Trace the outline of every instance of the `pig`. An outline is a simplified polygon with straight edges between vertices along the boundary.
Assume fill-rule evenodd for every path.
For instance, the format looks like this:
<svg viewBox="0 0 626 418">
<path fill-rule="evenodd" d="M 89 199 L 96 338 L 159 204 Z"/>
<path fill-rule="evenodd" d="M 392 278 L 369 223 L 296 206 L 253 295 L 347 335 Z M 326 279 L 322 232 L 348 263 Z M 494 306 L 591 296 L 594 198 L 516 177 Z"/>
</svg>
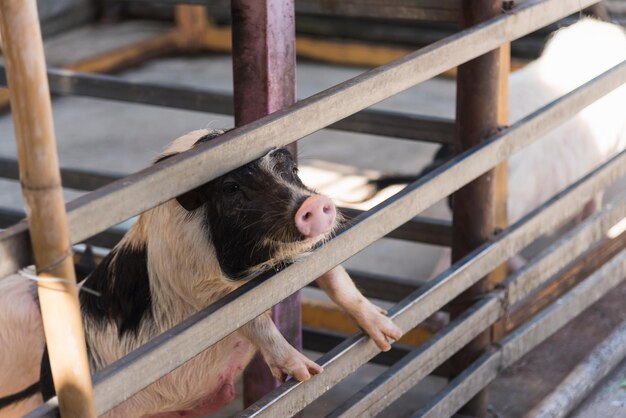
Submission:
<svg viewBox="0 0 626 418">
<path fill-rule="evenodd" d="M 83 286 L 100 294 L 80 292 L 80 302 L 91 370 L 95 372 L 125 355 L 222 297 L 257 275 L 297 260 L 331 237 L 342 221 L 331 199 L 307 189 L 298 177 L 297 166 L 286 148 L 277 148 L 258 159 L 143 213 L 115 247 L 86 279 Z M 111 417 L 184 417 L 203 416 L 219 410 L 235 398 L 235 381 L 258 349 L 275 377 L 284 379 L 287 375 L 304 382 L 323 369 L 290 345 L 282 336 L 266 312 L 107 413 Z M 37 380 L 45 345 L 34 285 L 17 275 L 0 280 L 0 398 L 23 391 Z M 399 339 L 402 332 L 386 315 L 359 292 L 344 269 L 340 265 L 317 279 L 320 288 L 349 314 L 382 351 L 390 350 L 390 341 Z M 161 161 L 219 136 L 222 131 L 196 130 L 175 140 L 156 162 Z M 5 407 L 2 416 L 17 416 L 43 401 L 39 391 Z"/>
</svg>

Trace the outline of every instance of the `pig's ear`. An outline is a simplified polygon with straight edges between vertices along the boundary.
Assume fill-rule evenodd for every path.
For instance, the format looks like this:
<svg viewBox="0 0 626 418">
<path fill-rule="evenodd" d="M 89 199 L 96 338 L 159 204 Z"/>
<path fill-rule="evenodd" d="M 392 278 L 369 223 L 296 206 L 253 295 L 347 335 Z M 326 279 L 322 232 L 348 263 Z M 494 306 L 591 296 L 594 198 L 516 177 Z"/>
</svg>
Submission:
<svg viewBox="0 0 626 418">
<path fill-rule="evenodd" d="M 201 188 L 196 188 L 176 197 L 177 202 L 185 209 L 188 211 L 192 211 L 198 208 L 204 204 L 206 200 L 203 195 Z M 161 156 L 154 161 L 155 164 L 167 159 L 177 154 L 176 152 L 171 154 L 166 154 Z"/>
<path fill-rule="evenodd" d="M 176 197 L 177 202 L 185 209 L 188 211 L 192 211 L 198 208 L 204 204 L 206 200 L 200 188 L 196 188 L 183 194 Z"/>
</svg>

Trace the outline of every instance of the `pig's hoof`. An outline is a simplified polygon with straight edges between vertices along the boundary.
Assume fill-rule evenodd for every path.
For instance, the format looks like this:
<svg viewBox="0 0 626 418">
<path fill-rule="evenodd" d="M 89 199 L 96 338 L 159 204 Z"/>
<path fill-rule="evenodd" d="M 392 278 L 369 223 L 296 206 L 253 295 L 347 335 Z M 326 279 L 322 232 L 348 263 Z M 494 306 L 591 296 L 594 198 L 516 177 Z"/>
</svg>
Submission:
<svg viewBox="0 0 626 418">
<path fill-rule="evenodd" d="M 398 340 L 402 335 L 401 329 L 386 315 L 386 311 L 374 305 L 367 300 L 363 305 L 359 312 L 354 315 L 354 319 L 364 332 L 369 335 L 381 351 L 388 351 L 392 348 L 389 340 Z"/>
<path fill-rule="evenodd" d="M 268 362 L 273 375 L 283 383 L 289 375 L 290 376 L 299 381 L 307 381 L 314 375 L 321 373 L 323 370 L 321 366 L 309 359 L 304 355 L 291 347 L 290 353 L 281 361 L 273 362 L 272 361 Z"/>
</svg>

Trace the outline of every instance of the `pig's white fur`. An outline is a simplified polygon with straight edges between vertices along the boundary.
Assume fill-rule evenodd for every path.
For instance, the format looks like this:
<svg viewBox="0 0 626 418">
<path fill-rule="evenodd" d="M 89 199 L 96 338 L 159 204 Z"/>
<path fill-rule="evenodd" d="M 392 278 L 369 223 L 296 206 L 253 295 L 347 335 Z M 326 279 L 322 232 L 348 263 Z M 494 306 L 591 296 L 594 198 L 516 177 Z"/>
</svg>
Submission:
<svg viewBox="0 0 626 418">
<path fill-rule="evenodd" d="M 509 158 L 507 211 L 509 224 L 512 224 L 611 157 L 626 148 L 626 85 L 625 84 L 585 109 L 568 121 Z M 626 59 L 626 34 L 622 28 L 616 25 L 586 18 L 553 34 L 540 58 L 510 75 L 510 121 L 514 123 L 545 105 L 580 86 Z M 451 265 L 451 249 L 445 248 L 431 275 L 436 276 Z M 589 215 L 601 205 L 602 193 L 592 197 L 580 212 L 579 219 Z M 523 266 L 525 260 L 517 256 L 508 261 L 513 272 Z"/>
<path fill-rule="evenodd" d="M 233 290 L 241 283 L 228 280 L 220 270 L 212 243 L 207 238 L 199 208 L 191 217 L 174 199 L 142 214 L 118 245 L 139 248 L 148 246 L 148 272 L 152 302 L 152 320 L 143 321 L 137 334 L 126 333 L 119 339 L 116 324 L 95 323 L 88 316 L 84 321 L 86 337 L 93 359 L 91 367 L 95 371 L 127 354 Z M 189 410 L 197 406 L 199 400 L 222 389 L 218 399 L 227 403 L 234 395 L 234 387 L 230 386 L 250 360 L 257 345 L 275 375 L 281 372 L 304 377 L 322 370 L 287 343 L 266 313 L 245 325 L 241 329 L 146 388 L 107 414 L 112 417 L 137 417 L 171 411 Z M 17 274 L 0 281 L 0 362 L 0 389 L 0 397 L 12 394 L 27 387 L 38 380 L 44 342 L 38 308 L 34 302 L 32 284 Z M 361 295 L 343 269 L 338 267 L 319 279 L 333 300 L 337 301 L 374 339 L 381 349 L 388 349 L 387 335 L 398 339 L 401 331 L 373 305 Z M 179 138 L 163 154 L 167 155 L 187 150 L 209 131 L 198 130 Z M 316 238 L 285 248 L 284 256 L 293 258 L 315 244 Z M 23 414 L 42 400 L 38 395 L 17 406 Z M 110 268 L 118 261 L 113 258 Z"/>
<path fill-rule="evenodd" d="M 508 214 L 509 222 L 513 223 L 597 166 L 626 147 L 626 86 L 622 86 L 584 110 L 567 122 L 513 156 L 509 159 L 509 185 Z M 619 26 L 590 19 L 584 19 L 571 26 L 560 30 L 552 36 L 540 58 L 510 76 L 510 122 L 515 122 L 566 93 L 576 88 L 626 59 L 626 32 Z"/>
</svg>

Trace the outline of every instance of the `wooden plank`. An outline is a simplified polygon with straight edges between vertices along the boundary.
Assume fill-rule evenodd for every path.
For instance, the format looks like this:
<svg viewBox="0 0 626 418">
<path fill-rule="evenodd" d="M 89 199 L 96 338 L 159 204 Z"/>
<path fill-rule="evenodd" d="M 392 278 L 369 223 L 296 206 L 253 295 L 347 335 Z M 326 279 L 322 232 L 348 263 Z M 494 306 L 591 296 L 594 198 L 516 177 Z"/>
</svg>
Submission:
<svg viewBox="0 0 626 418">
<path fill-rule="evenodd" d="M 203 48 L 203 41 L 206 35 L 208 26 L 208 17 L 206 11 L 206 7 L 202 5 L 177 5 L 175 8 L 176 31 L 178 47 L 185 51 L 197 51 Z"/>
<path fill-rule="evenodd" d="M 6 63 L 20 171 L 21 185 L 28 216 L 29 229 L 37 273 L 39 280 L 37 284 L 39 303 L 52 375 L 61 413 L 65 417 L 96 417 L 95 406 L 73 263 L 61 182 L 43 48 L 36 2 L 32 0 L 1 0 L 0 5 L 0 29 L 3 41 L 3 53 Z"/>
</svg>

